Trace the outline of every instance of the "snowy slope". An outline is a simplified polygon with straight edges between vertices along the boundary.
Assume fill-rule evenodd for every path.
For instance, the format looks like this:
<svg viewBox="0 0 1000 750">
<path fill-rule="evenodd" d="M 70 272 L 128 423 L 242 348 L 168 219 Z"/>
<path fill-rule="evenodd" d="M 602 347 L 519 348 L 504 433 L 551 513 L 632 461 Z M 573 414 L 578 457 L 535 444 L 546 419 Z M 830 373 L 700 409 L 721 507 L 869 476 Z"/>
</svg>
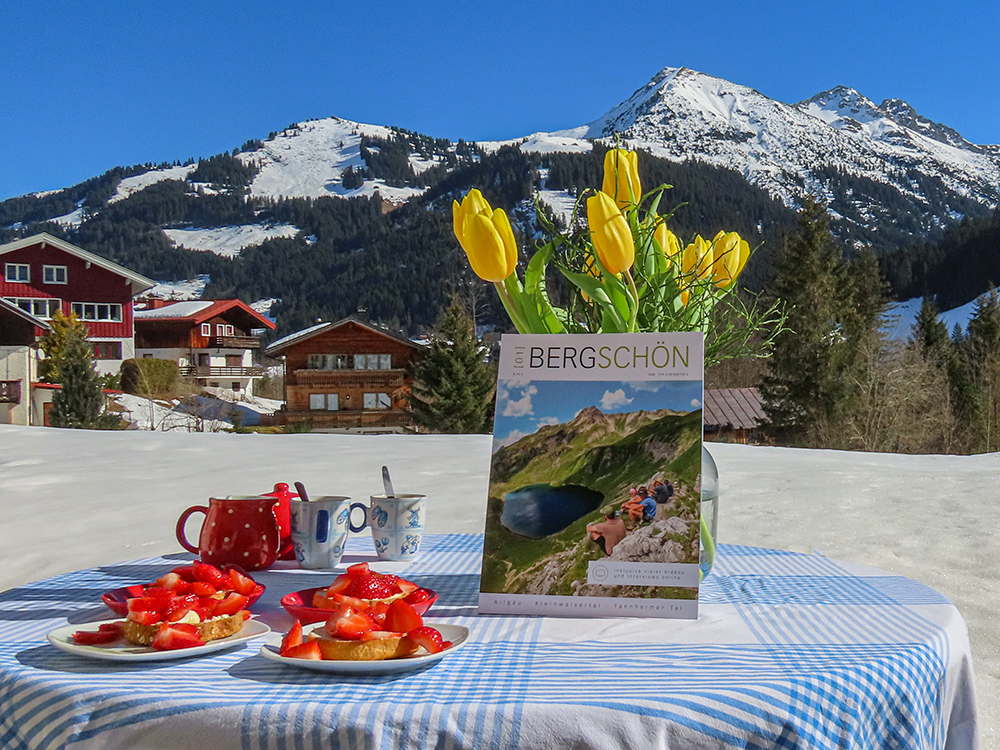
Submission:
<svg viewBox="0 0 1000 750">
<path fill-rule="evenodd" d="M 199 228 L 163 229 L 164 234 L 176 245 L 192 250 L 213 252 L 224 257 L 236 257 L 246 247 L 258 245 L 267 240 L 282 237 L 294 237 L 300 231 L 296 226 L 286 224 L 276 225 L 241 225 L 203 229 Z"/>
<path fill-rule="evenodd" d="M 912 329 L 914 325 L 922 303 L 922 298 L 917 297 L 901 302 L 892 303 L 889 307 L 887 318 L 887 324 L 884 328 L 889 338 L 904 341 L 912 337 Z M 956 325 L 963 330 L 967 329 L 969 322 L 972 318 L 975 311 L 976 299 L 964 305 L 941 313 L 937 318 L 944 323 L 949 334 L 953 331 Z"/>
</svg>

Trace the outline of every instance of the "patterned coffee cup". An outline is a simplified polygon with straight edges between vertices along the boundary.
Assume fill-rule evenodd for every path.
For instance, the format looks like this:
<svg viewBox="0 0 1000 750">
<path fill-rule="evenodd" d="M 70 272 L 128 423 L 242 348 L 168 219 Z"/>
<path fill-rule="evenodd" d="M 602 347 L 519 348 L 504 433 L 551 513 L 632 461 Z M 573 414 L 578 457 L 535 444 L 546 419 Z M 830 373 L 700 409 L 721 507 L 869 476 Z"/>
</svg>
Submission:
<svg viewBox="0 0 1000 750">
<path fill-rule="evenodd" d="M 398 494 L 392 497 L 383 495 L 371 496 L 366 518 L 371 531 L 377 555 L 381 560 L 394 561 L 411 561 L 418 557 L 424 532 L 426 513 L 426 496 L 418 494 Z"/>
</svg>

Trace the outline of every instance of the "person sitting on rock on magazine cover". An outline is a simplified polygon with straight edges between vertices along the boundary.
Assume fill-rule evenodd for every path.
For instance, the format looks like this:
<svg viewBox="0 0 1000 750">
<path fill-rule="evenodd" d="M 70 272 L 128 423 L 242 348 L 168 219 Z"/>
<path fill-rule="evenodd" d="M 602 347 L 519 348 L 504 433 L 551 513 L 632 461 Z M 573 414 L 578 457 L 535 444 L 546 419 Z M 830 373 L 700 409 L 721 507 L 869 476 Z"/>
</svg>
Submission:
<svg viewBox="0 0 1000 750">
<path fill-rule="evenodd" d="M 617 517 L 612 506 L 607 506 L 602 510 L 605 520 L 587 525 L 586 530 L 606 555 L 611 555 L 615 546 L 625 538 L 627 532 L 624 521 Z"/>
<path fill-rule="evenodd" d="M 650 497 L 646 486 L 639 486 L 636 490 L 636 494 L 634 498 L 627 501 L 622 505 L 622 510 L 629 512 L 629 519 L 633 526 L 637 525 L 643 521 L 651 521 L 655 518 L 656 512 L 656 502 L 654 498 Z"/>
</svg>

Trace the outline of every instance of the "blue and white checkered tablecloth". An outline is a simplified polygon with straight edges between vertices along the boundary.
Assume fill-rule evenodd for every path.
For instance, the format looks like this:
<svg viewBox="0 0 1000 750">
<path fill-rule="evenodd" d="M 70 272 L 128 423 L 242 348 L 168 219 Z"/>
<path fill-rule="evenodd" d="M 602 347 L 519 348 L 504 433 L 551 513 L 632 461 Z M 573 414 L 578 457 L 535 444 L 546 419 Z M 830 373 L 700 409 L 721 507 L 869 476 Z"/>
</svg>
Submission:
<svg viewBox="0 0 1000 750">
<path fill-rule="evenodd" d="M 422 559 L 398 571 L 441 594 L 428 619 L 467 625 L 472 635 L 467 646 L 422 672 L 350 677 L 288 668 L 259 656 L 260 641 L 202 658 L 141 664 L 94 661 L 55 650 L 44 636 L 65 623 L 107 618 L 98 596 L 106 590 L 157 578 L 181 559 L 155 558 L 64 575 L 0 593 L 0 748 L 205 748 L 209 750 L 309 750 L 313 748 L 831 748 L 970 748 L 976 745 L 976 710 L 966 624 L 955 608 L 937 592 L 909 579 L 820 556 L 722 545 L 713 573 L 702 586 L 698 621 L 477 616 L 481 535 L 441 535 L 427 538 Z M 284 593 L 330 583 L 330 573 L 274 570 L 255 576 L 269 588 L 254 610 L 277 632 L 293 622 L 278 603 Z M 347 561 L 375 558 L 368 540 L 352 540 Z"/>
</svg>

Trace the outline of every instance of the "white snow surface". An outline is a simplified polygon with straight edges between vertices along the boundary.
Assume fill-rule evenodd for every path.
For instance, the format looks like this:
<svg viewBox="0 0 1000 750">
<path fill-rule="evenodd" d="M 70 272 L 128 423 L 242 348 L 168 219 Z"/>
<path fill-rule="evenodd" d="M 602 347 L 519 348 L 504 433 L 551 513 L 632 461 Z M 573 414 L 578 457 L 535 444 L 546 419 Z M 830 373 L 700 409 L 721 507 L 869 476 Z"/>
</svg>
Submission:
<svg viewBox="0 0 1000 750">
<path fill-rule="evenodd" d="M 158 169 L 122 179 L 118 184 L 115 194 L 108 200 L 109 204 L 123 200 L 140 191 L 154 184 L 167 180 L 185 180 L 189 174 L 195 170 L 197 165 L 190 165 Z"/>
<path fill-rule="evenodd" d="M 481 533 L 484 528 L 491 436 L 254 435 L 165 432 L 100 432 L 0 425 L 0 524 L 5 540 L 0 590 L 72 570 L 179 551 L 173 529 L 181 510 L 219 494 L 260 494 L 279 482 L 301 481 L 315 494 L 344 494 L 360 499 L 381 491 L 380 466 L 389 465 L 397 491 L 428 494 L 428 533 Z M 1000 453 L 971 456 L 913 456 L 715 444 L 709 447 L 721 471 L 720 541 L 824 555 L 884 569 L 928 584 L 955 602 L 970 629 L 984 749 L 1000 744 L 1000 618 L 996 617 L 1000 587 L 1000 529 L 993 490 L 1000 467 Z"/>
<path fill-rule="evenodd" d="M 146 291 L 143 296 L 160 299 L 191 300 L 200 298 L 210 280 L 210 275 L 204 274 L 194 279 L 175 281 L 157 281 L 152 288 Z"/>
<path fill-rule="evenodd" d="M 272 414 L 280 409 L 284 402 L 280 400 L 269 399 L 247 394 L 242 391 L 235 391 L 227 388 L 206 386 L 202 388 L 203 392 L 225 402 L 237 404 L 260 414 Z"/>
<path fill-rule="evenodd" d="M 258 196 L 315 198 L 327 196 L 355 197 L 372 195 L 376 192 L 384 199 L 394 202 L 401 202 L 424 192 L 423 188 L 389 187 L 381 180 L 366 180 L 360 188 L 347 190 L 342 185 L 343 173 L 347 168 L 366 169 L 366 165 L 360 154 L 361 135 L 390 138 L 394 135 L 388 127 L 358 123 L 333 117 L 300 123 L 297 127 L 283 131 L 272 140 L 264 142 L 262 149 L 238 155 L 242 161 L 256 165 L 260 170 L 251 184 L 251 193 Z M 416 169 L 428 168 L 430 164 L 425 165 L 410 158 Z"/>
<path fill-rule="evenodd" d="M 179 301 L 160 308 L 146 310 L 137 308 L 134 312 L 134 317 L 143 319 L 158 318 L 182 318 L 194 315 L 206 309 L 212 305 L 213 301 L 190 300 L 188 301 Z"/>
<path fill-rule="evenodd" d="M 300 230 L 295 226 L 287 224 L 273 225 L 239 225 L 204 229 L 200 228 L 163 229 L 164 234 L 176 245 L 191 250 L 212 252 L 221 256 L 232 258 L 238 256 L 243 249 L 261 244 L 267 240 L 282 237 L 290 238 L 296 236 Z"/>
<path fill-rule="evenodd" d="M 281 302 L 281 298 L 267 298 L 250 303 L 250 307 L 256 312 L 266 317 L 271 320 L 275 320 L 275 317 L 271 314 L 271 310 L 274 304 Z"/>
<path fill-rule="evenodd" d="M 187 433 L 204 432 L 214 433 L 232 429 L 233 425 L 228 421 L 202 418 L 179 408 L 179 401 L 152 400 L 130 394 L 123 394 L 112 395 L 112 400 L 122 407 L 121 418 L 130 424 L 128 430 L 171 432 L 178 431 Z"/>
</svg>

